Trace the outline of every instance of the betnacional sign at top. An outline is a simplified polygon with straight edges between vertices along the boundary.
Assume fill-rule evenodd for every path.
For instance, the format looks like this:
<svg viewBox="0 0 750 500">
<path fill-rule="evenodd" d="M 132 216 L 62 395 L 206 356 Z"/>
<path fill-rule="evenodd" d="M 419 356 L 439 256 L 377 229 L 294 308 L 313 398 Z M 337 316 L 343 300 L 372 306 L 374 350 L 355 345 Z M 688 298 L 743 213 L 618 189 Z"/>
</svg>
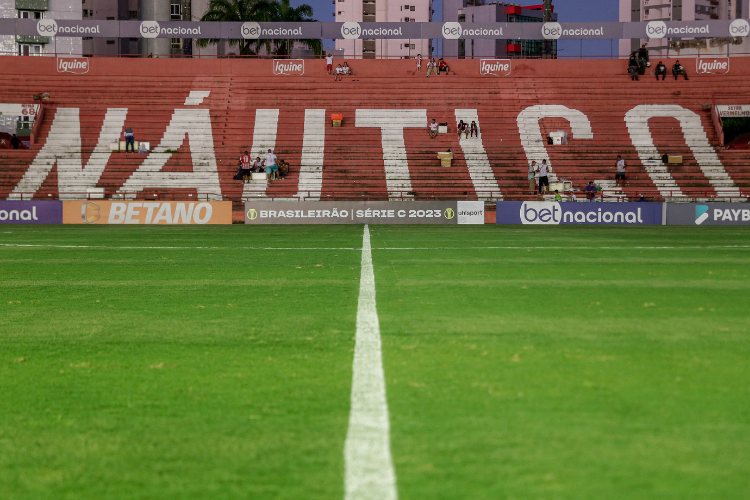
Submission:
<svg viewBox="0 0 750 500">
<path fill-rule="evenodd" d="M 525 23 L 495 23 L 437 22 L 427 23 L 405 22 L 383 23 L 357 22 L 308 22 L 286 23 L 243 22 L 204 22 L 115 20 L 3 19 L 0 23 L 0 35 L 30 35 L 52 37 L 165 38 L 244 39 L 496 39 L 515 40 L 519 39 L 540 40 L 580 39 L 665 38 L 750 37 L 750 21 L 743 19 L 733 20 L 675 21 L 580 23 L 537 22 Z"/>
</svg>

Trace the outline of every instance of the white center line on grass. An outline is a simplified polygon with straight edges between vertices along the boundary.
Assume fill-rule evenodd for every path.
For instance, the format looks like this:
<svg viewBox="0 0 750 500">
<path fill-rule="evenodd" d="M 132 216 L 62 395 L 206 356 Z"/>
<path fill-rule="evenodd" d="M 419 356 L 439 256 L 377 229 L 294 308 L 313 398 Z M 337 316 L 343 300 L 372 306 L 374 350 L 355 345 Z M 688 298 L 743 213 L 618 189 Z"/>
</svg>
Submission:
<svg viewBox="0 0 750 500">
<path fill-rule="evenodd" d="M 384 372 L 382 364 L 381 339 L 376 304 L 376 297 L 369 228 L 364 225 L 360 287 L 357 315 L 350 416 L 344 451 L 345 467 L 345 500 L 397 500 L 396 479 L 390 448 L 390 431 Z"/>
</svg>

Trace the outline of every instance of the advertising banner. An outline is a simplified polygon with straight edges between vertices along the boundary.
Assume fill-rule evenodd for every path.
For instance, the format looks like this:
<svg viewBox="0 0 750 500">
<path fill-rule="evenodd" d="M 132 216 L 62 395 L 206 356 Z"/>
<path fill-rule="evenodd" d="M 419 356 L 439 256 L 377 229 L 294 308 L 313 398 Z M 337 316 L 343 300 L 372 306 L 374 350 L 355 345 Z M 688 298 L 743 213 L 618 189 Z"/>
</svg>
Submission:
<svg viewBox="0 0 750 500">
<path fill-rule="evenodd" d="M 232 224 L 232 202 L 198 202 L 104 201 L 63 201 L 63 224 Z"/>
<path fill-rule="evenodd" d="M 58 19 L 56 21 L 57 27 L 56 34 L 46 36 L 71 37 L 98 37 L 115 38 L 119 37 L 119 28 L 120 24 L 118 21 L 96 20 L 91 21 L 83 20 L 68 20 Z"/>
<path fill-rule="evenodd" d="M 61 201 L 0 201 L 0 224 L 62 224 L 63 205 Z"/>
<path fill-rule="evenodd" d="M 687 203 L 675 203 L 667 205 L 667 225 L 674 225 L 722 226 L 733 225 L 750 225 L 750 204 L 732 203 L 707 203 L 703 204 Z"/>
<path fill-rule="evenodd" d="M 730 70 L 730 58 L 714 57 L 708 57 L 704 56 L 696 58 L 696 74 L 728 74 Z"/>
<path fill-rule="evenodd" d="M 662 203 L 590 203 L 568 202 L 525 201 L 527 202 L 497 202 L 497 224 L 568 225 L 572 224 L 585 225 L 620 225 L 629 226 L 662 225 L 663 221 Z"/>
<path fill-rule="evenodd" d="M 251 202 L 245 203 L 245 224 L 252 224 L 460 224 L 484 224 L 484 202 L 429 201 L 399 202 L 379 201 L 345 202 Z"/>
<path fill-rule="evenodd" d="M 546 23 L 523 23 L 519 24 L 523 27 L 523 36 L 517 38 L 554 40 L 561 39 L 601 39 L 605 38 L 616 39 L 621 38 L 623 33 L 623 28 L 621 23 L 612 22 L 592 23 L 588 22 L 578 23 L 565 23 L 550 22 Z"/>
<path fill-rule="evenodd" d="M 422 38 L 465 39 L 512 39 L 521 38 L 522 32 L 522 28 L 521 23 L 468 23 L 446 22 L 444 23 L 421 23 L 422 27 Z"/>
<path fill-rule="evenodd" d="M 422 30 L 421 23 L 392 23 L 386 22 L 382 23 L 364 22 L 347 22 L 343 23 L 322 23 L 322 38 L 339 39 L 422 39 Z"/>
<path fill-rule="evenodd" d="M 198 38 L 217 39 L 221 38 L 221 23 L 211 22 L 155 21 L 120 21 L 120 37 L 125 38 Z"/>
<path fill-rule="evenodd" d="M 321 23 L 315 22 L 282 23 L 246 22 L 242 23 L 238 22 L 222 22 L 220 27 L 221 31 L 221 36 L 216 38 L 231 39 L 321 39 Z"/>
</svg>

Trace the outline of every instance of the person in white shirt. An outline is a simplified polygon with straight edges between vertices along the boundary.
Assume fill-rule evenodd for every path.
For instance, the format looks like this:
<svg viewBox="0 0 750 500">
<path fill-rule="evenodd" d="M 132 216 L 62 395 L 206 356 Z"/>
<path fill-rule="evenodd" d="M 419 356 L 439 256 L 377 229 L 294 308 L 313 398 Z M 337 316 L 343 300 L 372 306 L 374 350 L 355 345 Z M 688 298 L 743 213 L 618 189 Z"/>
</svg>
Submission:
<svg viewBox="0 0 750 500">
<path fill-rule="evenodd" d="M 339 64 L 335 70 L 335 81 L 341 81 L 342 79 L 343 69 L 341 65 Z"/>
<path fill-rule="evenodd" d="M 539 194 L 543 194 L 549 190 L 548 169 L 547 159 L 544 159 L 539 167 Z"/>
<path fill-rule="evenodd" d="M 422 58 L 421 54 L 418 54 L 417 59 L 416 57 L 417 67 L 416 71 L 419 73 L 421 73 L 422 65 Z"/>
<path fill-rule="evenodd" d="M 272 153 L 272 149 L 268 149 L 268 153 L 264 155 L 264 164 L 266 173 L 269 174 L 270 178 L 274 179 L 277 177 L 278 167 L 276 164 L 276 155 Z"/>
<path fill-rule="evenodd" d="M 533 193 L 536 189 L 536 173 L 538 170 L 536 163 L 536 161 L 532 161 L 529 167 L 528 172 L 529 190 Z"/>
<path fill-rule="evenodd" d="M 333 57 L 331 53 L 327 53 L 325 57 L 326 63 L 327 74 L 330 76 L 332 72 L 332 69 Z"/>
<path fill-rule="evenodd" d="M 436 137 L 438 133 L 438 124 L 434 118 L 431 123 L 429 125 L 429 134 L 431 139 L 437 138 Z"/>
<path fill-rule="evenodd" d="M 625 160 L 619 155 L 617 156 L 616 169 L 615 180 L 619 187 L 620 181 L 624 182 L 626 177 L 626 167 L 627 165 Z"/>
<path fill-rule="evenodd" d="M 438 65 L 434 58 L 432 60 L 428 61 L 427 66 L 427 75 L 425 76 L 429 77 L 432 72 L 436 75 L 440 74 L 439 73 L 438 69 Z"/>
</svg>

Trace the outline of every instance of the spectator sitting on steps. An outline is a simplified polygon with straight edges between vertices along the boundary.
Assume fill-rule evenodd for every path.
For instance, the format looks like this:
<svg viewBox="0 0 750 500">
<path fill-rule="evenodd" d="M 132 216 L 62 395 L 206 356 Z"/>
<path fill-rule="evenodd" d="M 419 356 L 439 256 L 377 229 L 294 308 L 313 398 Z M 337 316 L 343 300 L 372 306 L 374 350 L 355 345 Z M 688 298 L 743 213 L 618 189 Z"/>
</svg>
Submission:
<svg viewBox="0 0 750 500">
<path fill-rule="evenodd" d="M 429 77 L 431 73 L 438 75 L 438 67 L 437 63 L 433 57 L 432 59 L 428 61 L 427 66 L 427 72 L 426 76 Z"/>
<path fill-rule="evenodd" d="M 342 79 L 343 69 L 341 65 L 342 64 L 338 64 L 335 70 L 335 81 L 341 81 Z"/>
<path fill-rule="evenodd" d="M 586 195 L 589 200 L 593 202 L 595 199 L 597 191 L 597 187 L 595 186 L 593 181 L 589 181 L 588 185 L 585 188 Z"/>
<path fill-rule="evenodd" d="M 644 75 L 647 67 L 650 66 L 648 49 L 646 48 L 646 44 L 643 44 L 641 48 L 637 52 L 639 72 L 640 75 Z"/>
<path fill-rule="evenodd" d="M 263 161 L 259 158 L 261 157 L 256 157 L 256 159 L 251 170 L 253 172 L 261 173 L 265 171 L 264 170 Z"/>
<path fill-rule="evenodd" d="M 680 75 L 684 76 L 684 79 L 687 80 L 689 79 L 687 74 L 684 68 L 680 63 L 678 59 L 674 65 L 673 64 L 672 71 L 673 75 L 676 81 Z"/>
<path fill-rule="evenodd" d="M 431 123 L 429 125 L 429 135 L 431 139 L 433 139 L 437 137 L 438 133 L 438 124 L 434 118 Z"/>
<path fill-rule="evenodd" d="M 475 137 L 475 135 L 478 139 L 478 127 L 475 121 L 472 121 L 470 127 L 470 132 L 469 136 L 471 137 Z"/>
<path fill-rule="evenodd" d="M 353 76 L 355 75 L 349 66 L 347 62 L 344 62 L 342 69 L 344 75 Z"/>
<path fill-rule="evenodd" d="M 442 57 L 441 59 L 440 57 L 438 65 L 439 74 L 443 72 L 447 75 L 450 70 L 447 64 Z"/>
<path fill-rule="evenodd" d="M 459 140 L 463 132 L 468 139 L 468 125 L 462 120 L 461 119 L 457 125 L 458 136 Z"/>
<path fill-rule="evenodd" d="M 662 77 L 663 81 L 666 77 L 667 71 L 666 67 L 661 60 L 659 62 L 656 67 L 655 71 L 656 79 L 658 82 L 660 74 Z"/>
</svg>

